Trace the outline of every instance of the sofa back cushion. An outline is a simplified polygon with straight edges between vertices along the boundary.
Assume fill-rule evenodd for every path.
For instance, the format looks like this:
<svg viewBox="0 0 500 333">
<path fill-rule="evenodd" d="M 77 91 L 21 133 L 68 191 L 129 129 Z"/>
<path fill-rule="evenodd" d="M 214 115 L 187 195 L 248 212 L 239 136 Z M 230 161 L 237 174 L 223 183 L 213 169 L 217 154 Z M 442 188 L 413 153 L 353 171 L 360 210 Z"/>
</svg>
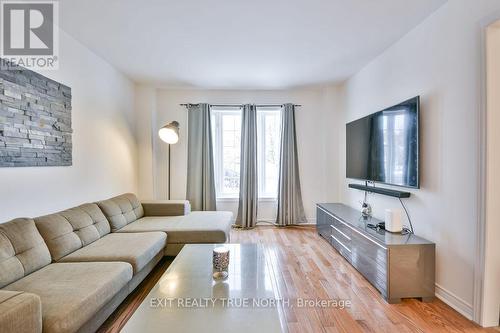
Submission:
<svg viewBox="0 0 500 333">
<path fill-rule="evenodd" d="M 110 226 L 105 216 L 96 204 L 89 203 L 73 208 L 53 214 L 35 218 L 35 223 L 47 245 L 50 251 L 53 260 L 57 261 L 63 257 L 99 239 L 110 232 Z"/>
<path fill-rule="evenodd" d="M 33 219 L 23 218 L 19 218 L 6 223 L 0 224 L 0 288 L 1 288 L 51 263 L 51 259 L 49 251 L 42 237 L 36 227 Z"/>
<path fill-rule="evenodd" d="M 112 232 L 116 231 L 144 216 L 144 211 L 142 206 L 137 197 L 134 194 L 128 193 L 107 200 L 101 201 L 97 203 L 107 218 L 110 223 Z"/>
</svg>

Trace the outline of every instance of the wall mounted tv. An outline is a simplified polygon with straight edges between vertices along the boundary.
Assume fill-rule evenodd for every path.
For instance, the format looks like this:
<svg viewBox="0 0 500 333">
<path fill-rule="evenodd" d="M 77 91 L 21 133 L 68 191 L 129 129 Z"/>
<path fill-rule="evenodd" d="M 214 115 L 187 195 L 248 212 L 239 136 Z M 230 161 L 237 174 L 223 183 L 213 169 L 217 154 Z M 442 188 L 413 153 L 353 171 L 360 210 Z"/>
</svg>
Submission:
<svg viewBox="0 0 500 333">
<path fill-rule="evenodd" d="M 404 187 L 419 188 L 419 126 L 420 98 L 418 96 L 401 103 L 347 124 L 346 129 L 346 177 L 349 178 L 375 182 Z"/>
</svg>

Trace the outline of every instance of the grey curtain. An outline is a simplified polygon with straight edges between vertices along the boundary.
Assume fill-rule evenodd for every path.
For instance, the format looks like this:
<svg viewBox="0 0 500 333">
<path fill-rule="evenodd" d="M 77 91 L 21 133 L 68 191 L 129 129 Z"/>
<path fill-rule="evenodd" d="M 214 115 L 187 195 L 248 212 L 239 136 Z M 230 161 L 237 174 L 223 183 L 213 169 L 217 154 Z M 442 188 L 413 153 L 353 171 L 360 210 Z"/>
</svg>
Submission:
<svg viewBox="0 0 500 333">
<path fill-rule="evenodd" d="M 306 222 L 301 192 L 298 162 L 297 143 L 295 125 L 295 106 L 292 104 L 285 104 L 282 109 L 282 122 L 281 145 L 280 159 L 279 180 L 277 217 L 276 224 L 282 226 L 297 224 Z"/>
<path fill-rule="evenodd" d="M 236 224 L 243 228 L 251 228 L 255 226 L 257 222 L 257 209 L 258 193 L 257 170 L 257 114 L 255 105 L 244 105 L 242 112 L 241 143 L 240 162 L 240 184 L 238 212 Z"/>
<path fill-rule="evenodd" d="M 214 173 L 213 152 L 210 107 L 208 104 L 201 103 L 196 105 L 188 105 L 188 155 L 187 178 L 187 199 L 190 201 L 192 209 L 198 211 L 216 210 L 216 198 Z"/>
</svg>

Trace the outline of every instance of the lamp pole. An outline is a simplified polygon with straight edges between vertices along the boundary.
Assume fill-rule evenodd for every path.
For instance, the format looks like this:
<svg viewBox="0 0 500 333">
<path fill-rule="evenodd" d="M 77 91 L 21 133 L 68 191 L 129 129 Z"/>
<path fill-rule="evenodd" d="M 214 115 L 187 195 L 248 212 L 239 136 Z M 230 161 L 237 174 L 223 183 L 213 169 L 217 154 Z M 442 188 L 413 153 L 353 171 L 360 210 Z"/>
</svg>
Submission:
<svg viewBox="0 0 500 333">
<path fill-rule="evenodd" d="M 172 199 L 171 198 L 171 144 L 168 144 L 168 200 Z"/>
</svg>

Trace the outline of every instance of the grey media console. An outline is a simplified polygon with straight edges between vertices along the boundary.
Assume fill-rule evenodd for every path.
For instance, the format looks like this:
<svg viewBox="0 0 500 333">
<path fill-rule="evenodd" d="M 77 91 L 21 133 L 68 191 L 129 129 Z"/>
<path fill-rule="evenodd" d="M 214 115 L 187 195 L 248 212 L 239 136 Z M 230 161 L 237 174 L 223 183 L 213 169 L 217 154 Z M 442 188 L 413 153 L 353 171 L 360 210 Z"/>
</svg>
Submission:
<svg viewBox="0 0 500 333">
<path fill-rule="evenodd" d="M 389 303 L 398 303 L 403 298 L 420 298 L 424 301 L 430 301 L 435 297 L 435 244 L 412 234 L 404 235 L 368 228 L 367 223 L 377 224 L 381 221 L 374 218 L 364 219 L 360 212 L 342 204 L 336 203 L 317 204 L 317 232 L 324 238 L 355 268 L 377 289 Z"/>
</svg>

